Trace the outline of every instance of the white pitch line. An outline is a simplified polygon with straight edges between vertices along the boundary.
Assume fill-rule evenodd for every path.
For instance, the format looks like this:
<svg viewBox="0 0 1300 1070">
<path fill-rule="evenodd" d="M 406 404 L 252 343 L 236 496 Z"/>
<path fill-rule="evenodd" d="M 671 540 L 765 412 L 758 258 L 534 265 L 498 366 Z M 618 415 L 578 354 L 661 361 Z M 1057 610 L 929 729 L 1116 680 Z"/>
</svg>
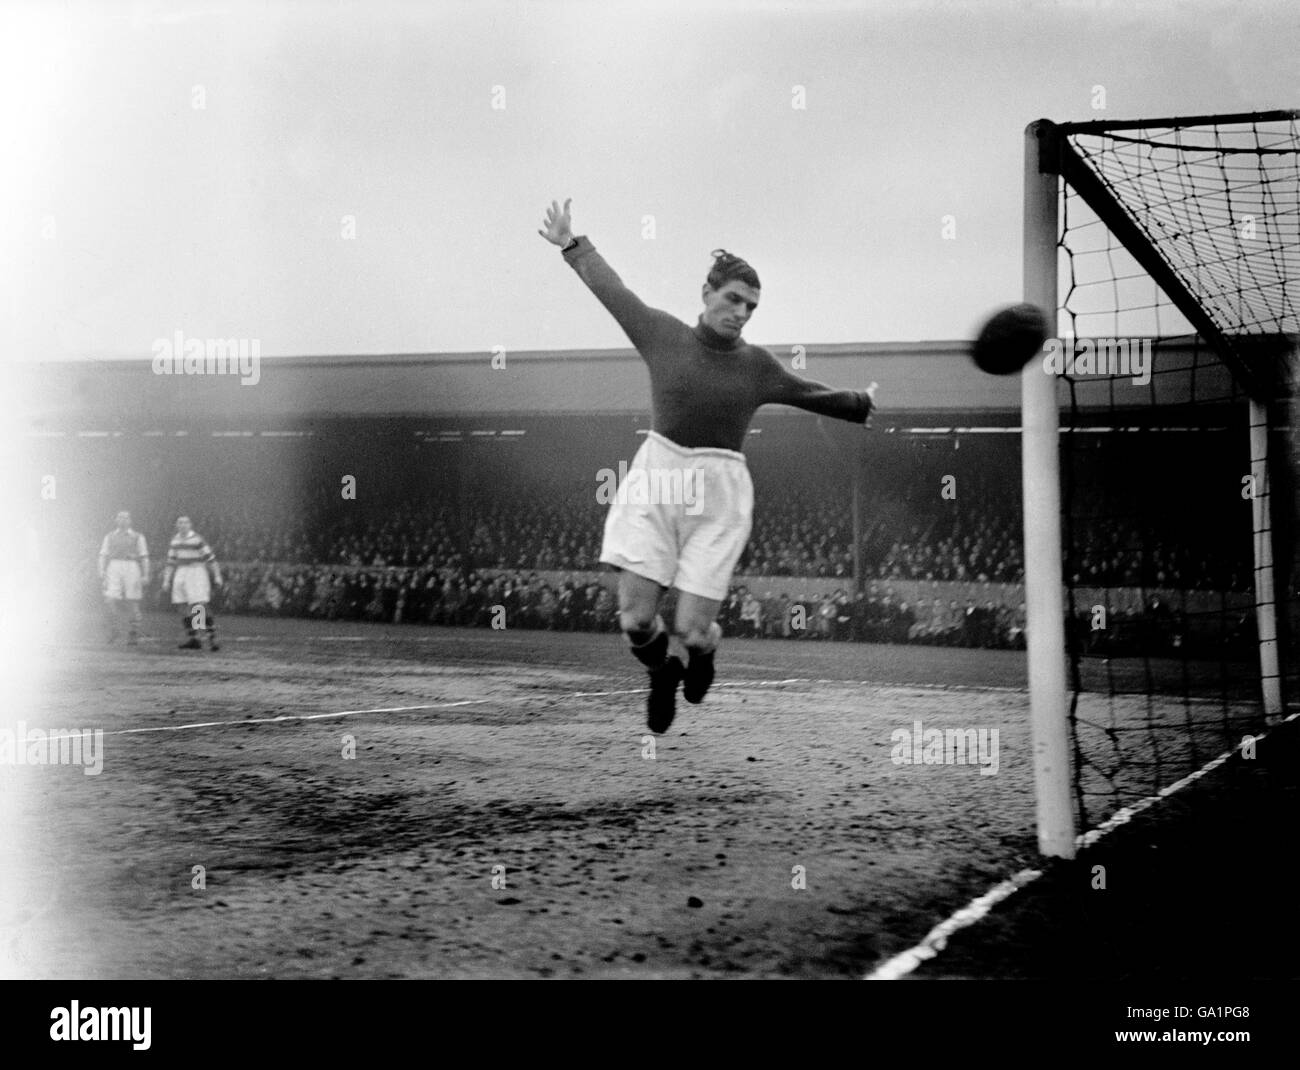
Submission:
<svg viewBox="0 0 1300 1070">
<path fill-rule="evenodd" d="M 893 681 L 873 680 L 851 681 L 817 679 L 809 682 L 820 684 L 841 684 L 845 685 L 897 689 L 912 689 L 946 691 L 1003 693 L 1028 695 L 1028 688 L 996 685 L 931 684 L 918 682 L 904 683 Z"/>
<path fill-rule="evenodd" d="M 1028 695 L 1028 687 L 1017 687 L 993 685 L 936 684 L 917 682 L 904 682 L 881 680 L 854 680 L 823 678 L 794 678 L 777 682 L 823 685 L 832 685 L 844 687 L 866 687 L 892 689 L 906 689 L 948 691 L 1006 693 Z"/>
<path fill-rule="evenodd" d="M 912 972 L 926 961 L 935 957 L 945 948 L 949 937 L 983 919 L 998 904 L 1043 875 L 1043 870 L 1026 869 L 1003 881 L 955 912 L 934 928 L 915 946 L 894 956 L 868 974 L 863 980 L 896 980 Z M 1226 762 L 1244 745 L 1244 742 L 1215 758 L 1201 768 L 1158 792 L 1122 809 L 1097 828 L 1075 838 L 1076 849 L 1091 847 L 1108 834 L 1151 806 L 1203 777 Z M 1262 732 L 1252 737 L 1256 742 L 1267 738 L 1268 732 Z M 1299 712 L 1286 717 L 1281 723 L 1297 719 Z"/>
<path fill-rule="evenodd" d="M 1023 887 L 1042 876 L 1042 871 L 1027 869 L 1000 883 L 953 914 L 937 926 L 916 946 L 895 956 L 874 970 L 865 980 L 896 980 L 910 973 L 927 960 L 936 957 L 944 948 L 951 935 L 983 919 L 993 907 Z"/>
<path fill-rule="evenodd" d="M 252 718 L 102 731 L 104 736 L 118 736 L 132 734 L 146 734 L 207 728 L 329 719 L 358 715 L 458 708 L 475 704 L 535 701 L 538 695 L 502 696 L 442 703 L 351 710 L 307 715 L 279 715 L 274 717 Z M 560 700 L 591 697 L 608 697 L 646 693 L 648 688 L 591 692 L 572 692 L 550 697 Z M 787 680 L 783 681 L 747 681 L 718 684 L 714 688 L 765 687 L 802 681 Z M 73 736 L 50 736 L 49 740 L 71 739 Z"/>
<path fill-rule="evenodd" d="M 1156 793 L 1143 799 L 1129 807 L 1123 808 L 1101 825 L 1076 839 L 1079 847 L 1090 847 L 1108 833 L 1131 820 L 1143 811 L 1203 777 L 1225 763 L 1244 745 L 1244 742 L 1213 759 L 1202 767 Z M 1267 738 L 1268 732 L 1262 732 L 1251 737 L 1255 742 Z M 1279 724 L 1283 724 L 1300 716 L 1300 712 L 1286 716 Z"/>
<path fill-rule="evenodd" d="M 506 696 L 442 703 L 351 710 L 308 715 L 279 715 L 274 717 L 252 718 L 102 731 L 104 736 L 119 736 L 133 734 L 151 734 L 196 729 L 330 719 L 358 715 L 458 708 L 475 704 L 531 701 L 537 699 L 537 695 Z M 777 687 L 795 684 L 834 683 L 856 686 L 874 686 L 930 688 L 944 688 L 944 685 L 884 685 L 867 681 L 825 681 L 802 678 L 788 678 L 774 681 L 740 681 L 715 683 L 712 690 L 747 688 Z M 552 697 L 560 700 L 593 697 L 610 697 L 645 693 L 649 688 L 637 688 L 590 692 L 573 692 Z M 69 736 L 48 737 L 53 741 L 73 737 Z M 996 689 L 971 688 L 971 690 L 992 690 Z"/>
<path fill-rule="evenodd" d="M 485 698 L 474 700 L 463 700 L 455 702 L 399 707 L 393 707 L 343 711 L 310 715 L 281 715 L 269 718 L 251 718 L 236 720 L 205 722 L 103 731 L 104 736 L 169 732 L 191 729 L 325 719 L 372 713 L 407 712 L 420 710 L 445 709 L 493 701 Z M 49 738 L 55 740 L 74 737 L 58 736 Z"/>
</svg>

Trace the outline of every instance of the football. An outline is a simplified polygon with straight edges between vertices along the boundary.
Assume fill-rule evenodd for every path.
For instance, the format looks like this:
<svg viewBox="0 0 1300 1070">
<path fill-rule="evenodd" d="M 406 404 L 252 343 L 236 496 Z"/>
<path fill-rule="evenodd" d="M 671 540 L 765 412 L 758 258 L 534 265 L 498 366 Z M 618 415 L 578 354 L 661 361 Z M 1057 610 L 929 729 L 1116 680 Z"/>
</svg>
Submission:
<svg viewBox="0 0 1300 1070">
<path fill-rule="evenodd" d="M 1007 375 L 1019 372 L 1041 349 L 1048 336 L 1048 326 L 1044 315 L 1037 306 L 1025 302 L 1004 308 L 989 317 L 980 330 L 971 350 L 972 359 L 981 370 L 993 375 Z"/>
</svg>

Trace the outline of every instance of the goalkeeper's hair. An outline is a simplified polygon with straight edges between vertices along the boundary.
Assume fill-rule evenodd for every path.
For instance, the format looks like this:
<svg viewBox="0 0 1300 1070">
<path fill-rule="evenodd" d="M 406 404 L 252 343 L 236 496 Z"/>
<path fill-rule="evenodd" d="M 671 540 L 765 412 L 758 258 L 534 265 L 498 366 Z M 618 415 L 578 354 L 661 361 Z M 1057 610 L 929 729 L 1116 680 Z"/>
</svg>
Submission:
<svg viewBox="0 0 1300 1070">
<path fill-rule="evenodd" d="M 759 278 L 752 266 L 741 258 L 722 249 L 716 249 L 711 254 L 714 258 L 714 263 L 707 277 L 707 285 L 716 290 L 721 290 L 729 281 L 740 281 L 756 289 L 761 289 Z"/>
</svg>

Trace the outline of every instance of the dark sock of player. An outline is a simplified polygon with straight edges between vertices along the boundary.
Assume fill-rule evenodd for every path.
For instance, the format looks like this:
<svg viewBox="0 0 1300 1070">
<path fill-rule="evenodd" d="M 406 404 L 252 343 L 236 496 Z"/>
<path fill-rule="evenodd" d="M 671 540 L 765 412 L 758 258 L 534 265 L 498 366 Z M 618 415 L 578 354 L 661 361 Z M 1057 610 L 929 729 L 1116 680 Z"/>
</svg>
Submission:
<svg viewBox="0 0 1300 1070">
<path fill-rule="evenodd" d="M 182 621 L 186 631 L 186 640 L 180 645 L 182 649 L 193 649 L 199 647 L 200 644 L 194 624 L 195 624 L 192 614 L 187 610 L 182 617 Z"/>
<path fill-rule="evenodd" d="M 659 734 L 667 731 L 675 717 L 675 702 L 677 689 L 683 678 L 684 666 L 676 654 L 665 658 L 661 664 L 648 670 L 650 686 L 647 702 L 647 727 L 653 732 Z M 667 637 L 665 633 L 665 650 Z"/>
<path fill-rule="evenodd" d="M 650 631 L 626 632 L 631 651 L 635 657 L 651 670 L 661 667 L 666 660 L 669 640 L 667 631 L 659 627 Z M 661 623 L 657 619 L 655 624 Z"/>
<path fill-rule="evenodd" d="M 721 627 L 715 622 L 709 626 L 707 646 L 687 645 L 689 659 L 684 673 L 682 693 L 687 702 L 698 703 L 703 700 L 713 681 L 715 673 L 714 656 L 721 634 Z"/>
<path fill-rule="evenodd" d="M 669 636 L 661 618 L 656 617 L 653 630 L 626 633 L 633 655 L 647 667 L 650 680 L 650 689 L 647 701 L 647 726 L 653 733 L 665 733 L 674 721 L 676 692 L 683 675 L 683 665 L 678 657 L 668 655 Z"/>
<path fill-rule="evenodd" d="M 695 703 L 701 702 L 713 681 L 715 672 L 714 665 L 714 651 L 703 651 L 687 648 L 690 655 L 683 682 L 683 696 L 688 702 Z"/>
</svg>

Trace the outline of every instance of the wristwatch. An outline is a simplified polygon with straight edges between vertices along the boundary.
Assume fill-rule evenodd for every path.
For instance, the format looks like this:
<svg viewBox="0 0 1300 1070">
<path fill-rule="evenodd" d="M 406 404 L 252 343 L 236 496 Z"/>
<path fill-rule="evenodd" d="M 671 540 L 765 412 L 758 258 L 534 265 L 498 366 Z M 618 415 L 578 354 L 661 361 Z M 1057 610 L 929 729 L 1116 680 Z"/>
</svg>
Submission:
<svg viewBox="0 0 1300 1070">
<path fill-rule="evenodd" d="M 579 245 L 579 238 L 575 236 L 566 245 L 562 247 L 561 252 L 566 253 Z"/>
</svg>

